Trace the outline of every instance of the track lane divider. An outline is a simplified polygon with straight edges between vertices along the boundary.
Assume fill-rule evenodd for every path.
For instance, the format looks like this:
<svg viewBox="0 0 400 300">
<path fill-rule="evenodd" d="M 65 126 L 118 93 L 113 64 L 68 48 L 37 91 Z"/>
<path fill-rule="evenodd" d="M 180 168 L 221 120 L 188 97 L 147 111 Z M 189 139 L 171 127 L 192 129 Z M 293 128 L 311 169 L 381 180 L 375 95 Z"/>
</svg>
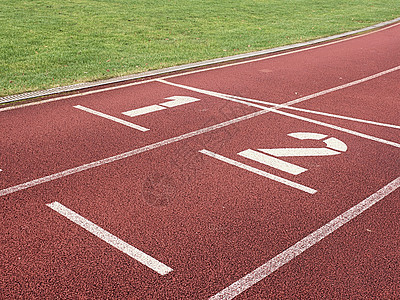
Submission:
<svg viewBox="0 0 400 300">
<path fill-rule="evenodd" d="M 310 95 L 293 100 L 283 104 L 275 104 L 272 108 L 262 105 L 252 103 L 250 99 L 246 98 L 248 100 L 240 100 L 236 98 L 236 96 L 215 92 L 170 82 L 159 78 L 157 81 L 173 86 L 219 98 L 230 101 L 261 109 L 304 121 L 337 130 L 356 136 L 400 148 L 400 144 L 395 142 L 386 140 L 381 138 L 369 135 L 352 130 L 327 123 L 299 116 L 294 114 L 281 111 L 278 109 L 285 108 L 291 108 L 286 106 L 299 103 L 323 95 L 364 82 L 395 71 L 400 70 L 400 66 L 372 75 L 362 79 L 333 88 Z"/>
<path fill-rule="evenodd" d="M 205 93 L 212 96 L 218 97 L 222 96 L 226 97 L 233 98 L 240 100 L 248 101 L 260 104 L 273 106 L 275 108 L 286 108 L 292 110 L 315 114 L 320 115 L 353 121 L 363 123 L 387 127 L 391 128 L 400 129 L 399 125 L 388 124 L 344 116 L 311 110 L 304 109 L 295 107 L 293 105 L 321 96 L 346 88 L 369 81 L 390 73 L 400 70 L 400 66 L 396 66 L 396 67 L 371 75 L 361 79 L 357 80 L 335 87 L 325 90 L 290 101 L 286 103 L 280 104 L 254 99 L 242 97 L 216 92 L 206 90 L 187 86 L 170 82 L 163 79 L 156 79 L 156 81 L 166 84 L 175 86 L 201 93 Z"/>
<path fill-rule="evenodd" d="M 355 218 L 374 205 L 396 190 L 400 187 L 400 176 L 367 198 L 351 208 L 328 223 L 307 236 L 292 246 L 276 256 L 264 264 L 242 278 L 232 284 L 215 295 L 209 298 L 209 300 L 229 300 L 234 298 L 246 290 L 250 288 L 307 250 L 353 219 Z"/>
<path fill-rule="evenodd" d="M 113 116 L 108 115 L 104 113 L 100 112 L 94 110 L 80 105 L 77 105 L 73 107 L 92 114 L 106 119 L 110 120 L 137 130 L 144 132 L 148 131 L 150 129 L 132 123 L 115 117 Z"/>
<path fill-rule="evenodd" d="M 236 96 L 232 96 L 233 98 L 241 100 L 249 101 L 255 103 L 273 106 L 277 108 L 286 109 L 303 112 L 313 114 L 325 116 L 340 119 L 351 121 L 379 126 L 397 129 L 400 129 L 400 125 L 390 124 L 379 122 L 367 120 L 356 118 L 345 116 L 317 111 L 300 108 L 286 105 L 288 104 L 282 105 L 278 105 L 275 103 L 259 100 L 247 98 Z"/>
<path fill-rule="evenodd" d="M 127 243 L 90 221 L 73 211 L 58 202 L 53 202 L 45 205 L 47 206 L 94 235 L 102 240 L 112 246 L 136 260 L 142 264 L 148 267 L 156 272 L 161 275 L 165 275 L 174 270 L 154 258 Z"/>
<path fill-rule="evenodd" d="M 208 156 L 229 164 L 240 168 L 261 176 L 265 177 L 269 179 L 283 184 L 307 193 L 312 194 L 317 193 L 317 190 L 311 188 L 295 182 L 289 180 L 272 174 L 258 169 L 245 164 L 223 156 L 204 149 L 199 151 L 199 152 Z"/>
</svg>

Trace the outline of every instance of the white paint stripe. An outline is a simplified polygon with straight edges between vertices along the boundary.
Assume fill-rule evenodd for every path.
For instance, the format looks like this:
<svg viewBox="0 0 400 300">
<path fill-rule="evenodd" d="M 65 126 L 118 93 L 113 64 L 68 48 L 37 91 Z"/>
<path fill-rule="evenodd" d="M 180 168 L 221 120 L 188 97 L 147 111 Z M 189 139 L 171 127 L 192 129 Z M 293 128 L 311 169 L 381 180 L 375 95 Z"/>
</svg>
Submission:
<svg viewBox="0 0 400 300">
<path fill-rule="evenodd" d="M 124 112 L 122 114 L 130 117 L 134 117 L 158 111 L 166 109 L 166 108 L 159 105 L 151 105 L 149 106 L 148 106 L 132 110 Z"/>
<path fill-rule="evenodd" d="M 51 203 L 46 205 L 52 209 L 68 219 L 91 233 L 97 237 L 131 257 L 146 266 L 153 270 L 161 275 L 165 275 L 174 270 L 138 249 L 132 246 L 95 224 L 76 213 L 68 208 L 57 202 Z"/>
<path fill-rule="evenodd" d="M 284 112 L 278 110 L 274 110 L 273 112 L 293 118 L 298 119 L 304 121 L 333 129 L 353 135 L 377 142 L 396 147 L 396 148 L 400 148 L 400 144 L 392 141 L 390 141 L 380 138 L 362 133 L 352 130 L 341 127 L 327 123 L 318 121 L 311 119 Z"/>
<path fill-rule="evenodd" d="M 0 190 L 0 196 L 8 195 L 18 191 L 24 190 L 44 183 L 59 179 L 74 174 L 110 163 L 120 160 L 128 158 L 135 155 L 183 140 L 209 132 L 258 116 L 269 112 L 267 110 L 262 110 L 221 123 L 198 130 L 175 137 L 152 144 L 133 150 L 127 152 L 90 163 L 86 164 L 50 175 L 24 183 Z"/>
<path fill-rule="evenodd" d="M 274 55 L 243 61 L 212 67 L 191 71 L 185 72 L 178 74 L 170 75 L 159 78 L 162 79 L 166 79 L 193 74 L 196 73 L 210 71 L 223 68 L 249 63 L 265 60 L 297 53 L 314 49 L 324 47 L 358 38 L 362 37 L 382 31 L 386 30 L 399 25 L 398 23 L 374 31 L 331 42 L 287 52 L 282 53 Z M 156 81 L 156 79 L 150 79 L 141 81 L 111 87 L 85 92 L 78 94 L 63 96 L 36 102 L 29 103 L 2 108 L 0 108 L 0 112 L 14 109 L 46 103 L 71 98 L 114 90 L 124 88 Z"/>
<path fill-rule="evenodd" d="M 109 115 L 90 109 L 80 105 L 77 105 L 73 107 L 84 111 L 104 118 L 121 124 L 140 131 L 144 132 L 150 130 L 148 129 L 143 127 L 126 121 Z"/>
<path fill-rule="evenodd" d="M 160 82 L 190 90 L 201 93 L 209 95 L 234 102 L 243 104 L 265 110 L 297 119 L 322 126 L 330 128 L 360 137 L 378 142 L 400 148 L 400 144 L 390 141 L 369 135 L 337 126 L 327 123 L 318 121 L 293 114 L 280 111 L 277 109 L 283 108 L 284 105 L 276 105 L 274 108 L 271 108 L 250 102 L 247 100 L 238 100 L 237 97 L 229 95 L 187 86 L 179 84 L 168 82 L 164 80 L 158 80 Z M 300 98 L 304 101 L 311 99 L 312 96 Z M 285 105 L 289 105 L 291 103 L 298 103 L 300 102 L 295 100 L 289 102 Z M 317 93 L 313 96 L 316 97 L 321 93 Z M 400 66 L 394 69 L 400 69 Z M 334 89 L 329 89 L 332 91 Z"/>
<path fill-rule="evenodd" d="M 298 175 L 306 171 L 307 171 L 307 169 L 271 156 L 269 155 L 258 152 L 251 149 L 248 149 L 238 153 L 241 156 L 258 162 L 276 169 L 289 173 L 293 175 Z M 257 150 L 264 151 L 260 149 L 259 149 Z"/>
<path fill-rule="evenodd" d="M 262 101 L 254 99 L 244 98 L 245 97 L 232 96 L 232 98 L 239 99 L 256 103 L 271 105 L 277 108 L 281 108 L 293 110 L 303 112 L 335 118 L 347 120 L 356 122 L 368 124 L 385 127 L 397 129 L 400 129 L 400 125 L 389 124 L 385 123 L 372 121 L 368 120 L 333 114 L 317 111 L 299 108 L 291 106 L 287 106 L 291 103 L 289 101 L 288 104 L 278 104 L 270 102 Z M 304 98 L 303 99 L 302 101 L 309 100 L 305 97 L 299 98 L 300 99 Z M 297 99 L 293 101 L 297 101 L 299 99 Z"/>
<path fill-rule="evenodd" d="M 272 180 L 283 184 L 311 194 L 316 194 L 317 190 L 311 188 L 292 181 L 286 179 L 266 172 L 258 169 L 236 161 L 225 157 L 207 150 L 204 149 L 199 151 L 201 153 L 209 156 L 219 160 L 226 163 L 230 164 L 243 169 Z"/>
<path fill-rule="evenodd" d="M 377 78 L 390 73 L 400 70 L 400 66 L 396 66 L 396 67 L 380 72 L 364 78 L 357 80 L 332 88 L 323 91 L 307 96 L 299 98 L 289 102 L 284 105 L 292 105 L 320 96 L 343 89 L 369 81 Z"/>
<path fill-rule="evenodd" d="M 400 187 L 400 177 L 399 177 L 372 195 L 320 228 L 270 260 L 266 263 L 210 298 L 210 300 L 224 299 L 225 300 L 232 299 L 251 287 L 271 274 L 311 247 L 313 246 L 344 225 L 377 203 Z"/>
<path fill-rule="evenodd" d="M 292 105 L 324 95 L 330 93 L 346 88 L 371 80 L 396 71 L 400 70 L 400 66 L 395 67 L 372 75 L 349 83 L 332 88 L 316 93 L 293 100 L 288 102 L 284 104 L 280 104 L 237 96 L 231 95 L 194 88 L 182 85 L 169 82 L 162 79 L 158 79 L 158 81 L 167 84 L 187 89 L 201 93 L 208 92 L 213 96 L 219 97 L 222 96 L 248 101 L 265 105 L 270 105 L 276 108 L 285 108 L 298 111 L 315 114 L 331 117 L 353 121 L 363 123 L 392 128 L 400 129 L 399 125 L 388 124 L 344 116 L 333 114 L 310 110 L 298 108 L 291 106 Z"/>
</svg>

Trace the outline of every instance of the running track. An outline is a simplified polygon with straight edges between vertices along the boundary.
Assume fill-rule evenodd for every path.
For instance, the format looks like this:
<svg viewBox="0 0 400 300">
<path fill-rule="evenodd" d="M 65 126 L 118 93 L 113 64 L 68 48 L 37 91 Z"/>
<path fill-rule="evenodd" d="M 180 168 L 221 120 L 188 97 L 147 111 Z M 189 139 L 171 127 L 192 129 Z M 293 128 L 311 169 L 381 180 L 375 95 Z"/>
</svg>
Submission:
<svg viewBox="0 0 400 300">
<path fill-rule="evenodd" d="M 378 31 L 305 49 L 112 87 L 104 88 L 12 108 L 0 108 L 0 191 L 1 219 L 0 292 L 3 298 L 47 298 L 212 299 L 321 298 L 400 299 L 400 95 L 400 25 L 396 24 Z"/>
</svg>

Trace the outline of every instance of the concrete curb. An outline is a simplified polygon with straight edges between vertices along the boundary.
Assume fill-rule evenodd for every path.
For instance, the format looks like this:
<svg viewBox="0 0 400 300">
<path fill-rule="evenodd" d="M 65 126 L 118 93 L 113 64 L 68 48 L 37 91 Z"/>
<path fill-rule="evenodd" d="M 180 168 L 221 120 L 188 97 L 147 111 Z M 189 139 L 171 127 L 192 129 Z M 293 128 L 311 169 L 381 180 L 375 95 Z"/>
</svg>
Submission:
<svg viewBox="0 0 400 300">
<path fill-rule="evenodd" d="M 303 47 L 317 44 L 342 38 L 358 34 L 393 24 L 400 21 L 400 17 L 395 19 L 357 30 L 335 35 L 306 42 L 289 45 L 253 52 L 231 56 L 214 59 L 172 67 L 156 70 L 130 75 L 92 82 L 81 83 L 67 86 L 53 88 L 41 91 L 32 92 L 2 97 L 0 97 L 0 104 L 40 97 L 69 92 L 111 84 L 121 83 L 127 81 L 142 79 L 149 77 L 163 75 L 174 72 L 212 65 L 222 63 L 265 55 L 283 51 L 291 50 Z"/>
</svg>

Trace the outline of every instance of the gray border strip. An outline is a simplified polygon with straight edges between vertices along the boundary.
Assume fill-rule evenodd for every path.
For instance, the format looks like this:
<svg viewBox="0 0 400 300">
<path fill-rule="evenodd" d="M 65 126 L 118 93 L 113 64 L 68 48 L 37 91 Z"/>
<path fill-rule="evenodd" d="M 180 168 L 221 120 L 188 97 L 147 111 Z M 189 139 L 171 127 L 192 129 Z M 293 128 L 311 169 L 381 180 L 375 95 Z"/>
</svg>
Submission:
<svg viewBox="0 0 400 300">
<path fill-rule="evenodd" d="M 97 87 L 109 84 L 114 84 L 127 81 L 142 79 L 149 77 L 168 74 L 173 72 L 182 71 L 194 68 L 207 66 L 237 60 L 251 58 L 258 56 L 270 54 L 283 51 L 290 50 L 334 40 L 376 29 L 393 24 L 400 21 L 400 17 L 395 19 L 357 30 L 335 35 L 306 42 L 283 46 L 269 49 L 219 58 L 193 63 L 156 70 L 141 73 L 92 82 L 81 83 L 67 86 L 53 88 L 41 91 L 32 92 L 2 97 L 0 97 L 0 104 L 13 102 L 14 101 L 22 100 L 62 93 Z"/>
</svg>

